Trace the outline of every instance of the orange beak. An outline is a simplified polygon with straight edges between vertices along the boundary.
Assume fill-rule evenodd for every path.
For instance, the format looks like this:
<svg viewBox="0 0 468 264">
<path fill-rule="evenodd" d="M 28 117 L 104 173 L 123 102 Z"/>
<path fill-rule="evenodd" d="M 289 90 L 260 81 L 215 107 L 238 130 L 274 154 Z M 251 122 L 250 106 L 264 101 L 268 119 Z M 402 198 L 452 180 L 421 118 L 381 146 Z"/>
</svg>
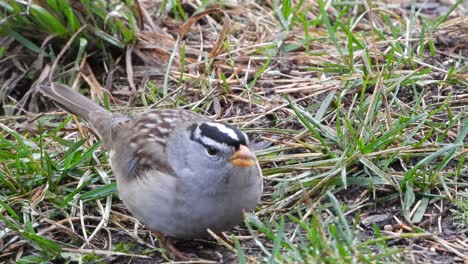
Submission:
<svg viewBox="0 0 468 264">
<path fill-rule="evenodd" d="M 231 163 L 237 166 L 242 167 L 247 167 L 254 166 L 256 163 L 256 159 L 254 155 L 246 146 L 242 145 L 240 145 L 239 149 L 233 154 L 230 160 Z"/>
</svg>

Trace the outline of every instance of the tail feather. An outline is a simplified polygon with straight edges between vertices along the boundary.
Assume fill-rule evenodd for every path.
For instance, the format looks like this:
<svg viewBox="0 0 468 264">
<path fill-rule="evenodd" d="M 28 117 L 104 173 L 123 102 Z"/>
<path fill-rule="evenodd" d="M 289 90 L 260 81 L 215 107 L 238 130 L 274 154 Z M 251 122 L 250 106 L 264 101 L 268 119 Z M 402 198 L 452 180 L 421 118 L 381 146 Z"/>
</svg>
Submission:
<svg viewBox="0 0 468 264">
<path fill-rule="evenodd" d="M 57 83 L 51 83 L 51 86 L 43 85 L 39 86 L 42 94 L 52 99 L 57 106 L 72 114 L 76 115 L 86 120 L 91 126 L 97 134 L 103 141 L 106 147 L 110 148 L 112 143 L 113 123 L 113 117 L 112 113 L 97 104 L 91 100 L 68 87 Z"/>
<path fill-rule="evenodd" d="M 61 108 L 68 112 L 78 116 L 90 122 L 90 114 L 98 112 L 108 112 L 106 109 L 100 106 L 88 98 L 82 95 L 68 87 L 64 85 L 57 83 L 51 83 L 51 86 L 44 85 L 40 85 L 40 91 L 46 96 L 50 98 Z"/>
</svg>

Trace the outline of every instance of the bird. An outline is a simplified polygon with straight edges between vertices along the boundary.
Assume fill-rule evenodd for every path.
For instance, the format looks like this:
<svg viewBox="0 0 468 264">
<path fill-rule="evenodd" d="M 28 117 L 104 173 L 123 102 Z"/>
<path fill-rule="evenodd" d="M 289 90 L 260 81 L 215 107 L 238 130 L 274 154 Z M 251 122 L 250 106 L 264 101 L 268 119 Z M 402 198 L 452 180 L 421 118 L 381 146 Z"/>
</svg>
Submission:
<svg viewBox="0 0 468 264">
<path fill-rule="evenodd" d="M 230 124 L 219 122 L 189 110 L 172 109 L 149 110 L 134 117 L 124 113 L 113 113 L 68 86 L 55 82 L 38 86 L 41 93 L 52 100 L 58 107 L 85 120 L 99 137 L 108 153 L 112 171 L 115 177 L 120 198 L 131 214 L 156 234 L 162 247 L 168 250 L 173 257 L 180 259 L 191 259 L 185 253 L 178 250 L 172 243 L 172 239 L 190 239 L 208 237 L 208 229 L 215 233 L 222 233 L 243 222 L 245 212 L 254 211 L 260 200 L 263 189 L 262 173 L 257 158 L 249 147 L 249 139 L 245 133 Z"/>
</svg>

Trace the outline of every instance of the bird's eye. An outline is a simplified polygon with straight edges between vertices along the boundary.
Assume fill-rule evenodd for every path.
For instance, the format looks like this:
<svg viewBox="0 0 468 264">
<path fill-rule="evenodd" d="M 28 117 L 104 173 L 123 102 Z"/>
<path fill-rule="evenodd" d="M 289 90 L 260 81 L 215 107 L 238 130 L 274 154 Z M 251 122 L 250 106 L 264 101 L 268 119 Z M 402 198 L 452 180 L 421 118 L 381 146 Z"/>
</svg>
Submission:
<svg viewBox="0 0 468 264">
<path fill-rule="evenodd" d="M 206 150 L 207 155 L 213 157 L 218 155 L 219 151 L 219 150 L 212 146 L 206 146 L 205 150 Z"/>
</svg>

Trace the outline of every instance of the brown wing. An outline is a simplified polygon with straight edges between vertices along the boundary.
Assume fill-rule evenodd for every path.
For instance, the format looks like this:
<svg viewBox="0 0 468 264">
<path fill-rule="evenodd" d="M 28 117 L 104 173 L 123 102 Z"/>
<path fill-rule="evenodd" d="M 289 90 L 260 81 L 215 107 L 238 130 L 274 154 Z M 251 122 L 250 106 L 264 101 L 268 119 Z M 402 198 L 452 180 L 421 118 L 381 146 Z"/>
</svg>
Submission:
<svg viewBox="0 0 468 264">
<path fill-rule="evenodd" d="M 129 144 L 125 146 L 115 146 L 115 149 L 120 152 L 126 152 L 130 153 L 126 159 L 128 160 L 127 168 L 129 177 L 134 177 L 137 175 L 143 175 L 143 170 L 156 169 L 169 175 L 174 175 L 173 169 L 170 166 L 167 158 L 166 147 L 166 141 L 174 130 L 178 127 L 185 127 L 189 124 L 206 120 L 207 118 L 192 112 L 180 110 L 160 110 L 158 111 L 152 111 L 142 114 L 132 121 L 124 123 L 118 134 L 119 142 L 125 141 Z"/>
</svg>

